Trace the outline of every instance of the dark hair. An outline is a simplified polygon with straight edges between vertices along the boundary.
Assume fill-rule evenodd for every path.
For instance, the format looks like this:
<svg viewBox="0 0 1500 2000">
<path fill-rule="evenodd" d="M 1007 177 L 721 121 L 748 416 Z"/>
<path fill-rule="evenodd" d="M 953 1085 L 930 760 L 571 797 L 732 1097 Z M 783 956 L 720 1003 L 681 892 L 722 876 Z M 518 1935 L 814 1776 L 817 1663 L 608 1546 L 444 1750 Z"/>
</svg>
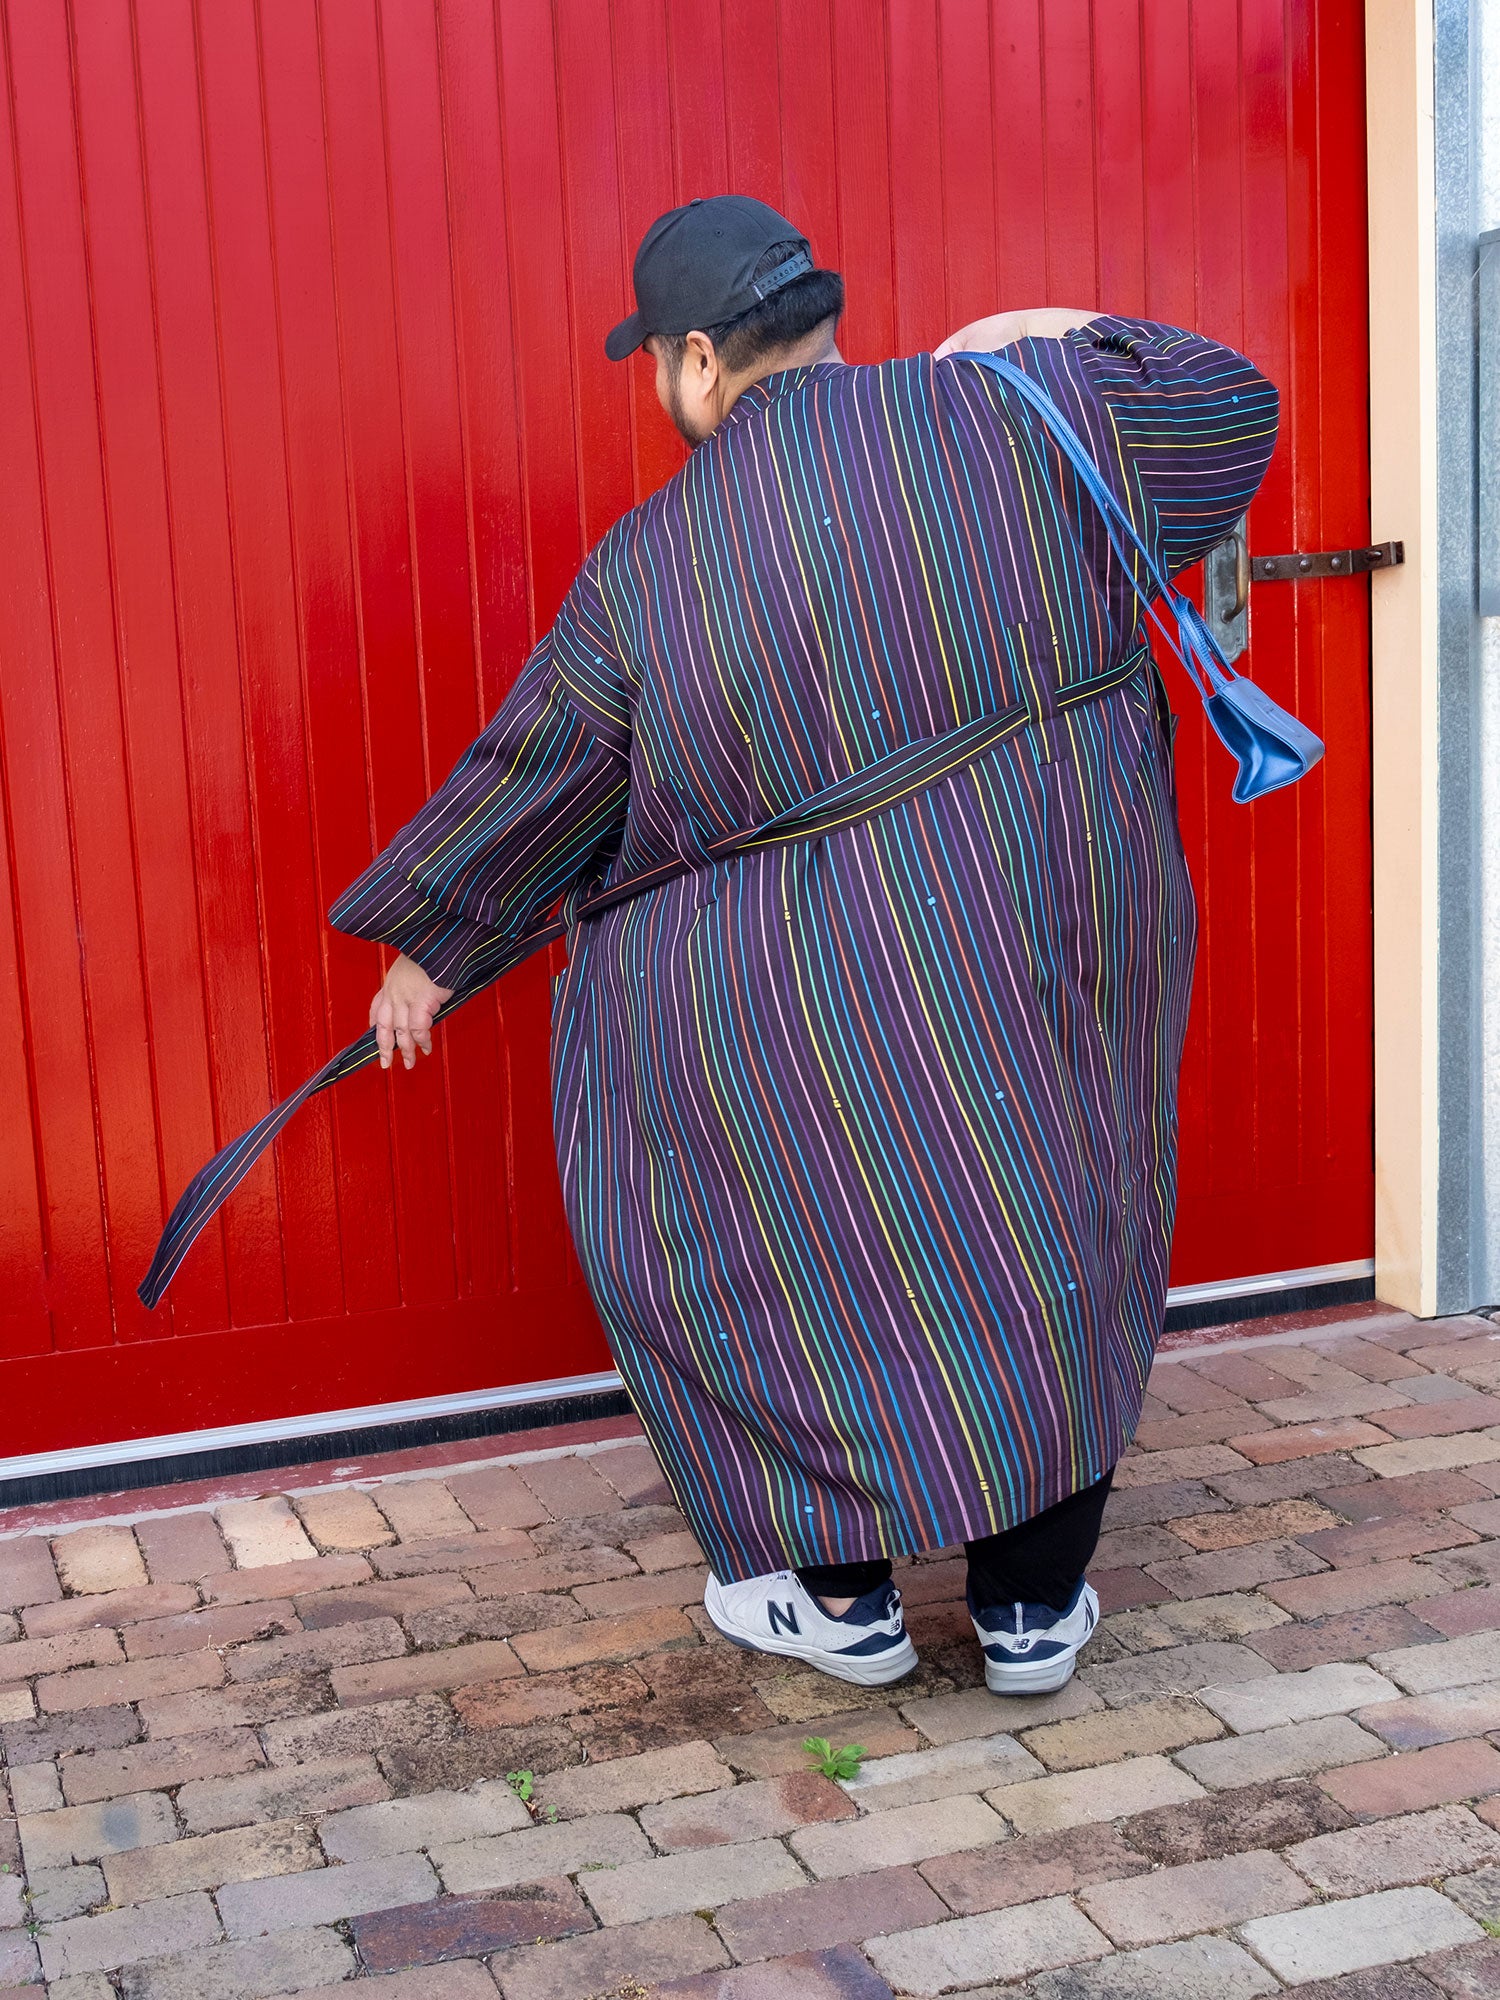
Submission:
<svg viewBox="0 0 1500 2000">
<path fill-rule="evenodd" d="M 735 375 L 779 350 L 797 343 L 829 319 L 837 320 L 844 312 L 845 292 L 841 274 L 817 268 L 790 281 L 741 314 L 701 330 L 709 336 L 724 368 Z M 757 262 L 752 279 L 759 279 L 776 268 L 802 246 L 794 241 L 770 246 Z M 655 336 L 675 373 L 680 371 L 686 347 L 685 334 L 659 334 Z"/>
</svg>

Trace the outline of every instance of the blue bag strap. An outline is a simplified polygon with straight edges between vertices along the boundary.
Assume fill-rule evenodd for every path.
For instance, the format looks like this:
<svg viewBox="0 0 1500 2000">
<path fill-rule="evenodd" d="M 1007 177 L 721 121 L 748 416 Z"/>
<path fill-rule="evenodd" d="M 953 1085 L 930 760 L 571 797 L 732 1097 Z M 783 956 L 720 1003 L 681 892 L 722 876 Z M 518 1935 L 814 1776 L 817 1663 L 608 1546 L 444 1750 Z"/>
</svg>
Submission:
<svg viewBox="0 0 1500 2000">
<path fill-rule="evenodd" d="M 1175 589 L 1099 471 L 1094 458 L 1045 389 L 1021 369 L 993 353 L 963 351 L 950 358 L 975 362 L 1012 387 L 1042 420 L 1074 468 L 1079 480 L 1100 510 L 1112 546 L 1143 607 L 1205 702 L 1241 677 L 1234 672 L 1195 605 Z M 1139 581 L 1131 549 L 1171 611 L 1177 632 L 1169 628 Z"/>
</svg>

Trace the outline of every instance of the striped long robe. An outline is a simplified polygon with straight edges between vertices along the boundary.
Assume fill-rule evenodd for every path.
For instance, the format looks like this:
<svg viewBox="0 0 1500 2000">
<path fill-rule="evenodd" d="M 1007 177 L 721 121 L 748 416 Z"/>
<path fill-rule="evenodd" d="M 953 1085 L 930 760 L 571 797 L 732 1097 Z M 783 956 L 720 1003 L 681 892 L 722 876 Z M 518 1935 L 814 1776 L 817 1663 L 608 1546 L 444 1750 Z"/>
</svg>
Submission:
<svg viewBox="0 0 1500 2000">
<path fill-rule="evenodd" d="M 555 1131 L 566 1214 L 617 1364 L 690 1524 L 720 1579 L 943 1546 L 1010 1526 L 1103 1476 L 1132 1435 L 1162 1317 L 1174 1202 L 1176 1088 L 1196 935 L 1159 689 L 1149 666 L 1112 693 L 1059 710 L 1056 692 L 1119 665 L 1137 643 L 1137 605 L 1094 511 L 1036 419 L 974 363 L 921 356 L 873 367 L 826 363 L 776 374 L 749 389 L 676 477 L 605 534 L 500 709 L 443 786 L 334 908 L 336 926 L 401 948 L 447 988 L 475 984 L 556 900 L 684 856 L 690 871 L 572 927 L 551 1024 Z M 1048 386 L 1168 570 L 1193 562 L 1224 534 L 1258 488 L 1276 432 L 1277 394 L 1241 355 L 1185 331 L 1106 315 L 1065 337 L 1006 350 Z M 704 851 L 887 755 L 1021 700 L 1033 723 L 926 792 L 823 838 L 714 861 Z"/>
</svg>

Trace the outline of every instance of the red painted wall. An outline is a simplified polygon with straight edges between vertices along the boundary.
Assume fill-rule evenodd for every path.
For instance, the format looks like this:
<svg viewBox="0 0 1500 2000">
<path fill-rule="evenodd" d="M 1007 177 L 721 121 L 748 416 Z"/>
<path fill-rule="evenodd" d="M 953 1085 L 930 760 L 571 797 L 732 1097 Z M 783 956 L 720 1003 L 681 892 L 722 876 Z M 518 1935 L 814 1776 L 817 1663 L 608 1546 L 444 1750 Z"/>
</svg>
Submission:
<svg viewBox="0 0 1500 2000">
<path fill-rule="evenodd" d="M 609 1365 L 560 1218 L 546 1104 L 546 963 L 528 965 L 442 1030 L 442 1056 L 412 1076 L 363 1074 L 306 1111 L 197 1247 L 156 1315 L 133 1297 L 168 1205 L 200 1161 L 364 1024 L 377 953 L 325 930 L 322 910 L 439 779 L 497 702 L 592 541 L 680 462 L 644 367 L 607 364 L 601 334 L 626 306 L 632 246 L 656 212 L 694 193 L 740 188 L 786 208 L 849 281 L 851 358 L 914 351 L 997 304 L 1093 303 L 1197 325 L 1245 346 L 1285 389 L 1288 426 L 1251 533 L 1260 550 L 1346 545 L 1368 534 L 1360 13 L 1335 0 L 621 0 L 1 0 L 8 80 L 0 158 L 0 783 L 0 981 L 16 996 L 0 1046 L 0 1454 L 560 1376 Z M 1364 1256 L 1371 1247 L 1367 587 L 1337 583 L 1257 591 L 1252 668 L 1330 741 L 1313 780 L 1248 812 L 1229 804 L 1229 767 L 1189 712 L 1179 742 L 1185 838 L 1202 886 L 1207 931 L 1186 1078 L 1179 1282 Z"/>
</svg>

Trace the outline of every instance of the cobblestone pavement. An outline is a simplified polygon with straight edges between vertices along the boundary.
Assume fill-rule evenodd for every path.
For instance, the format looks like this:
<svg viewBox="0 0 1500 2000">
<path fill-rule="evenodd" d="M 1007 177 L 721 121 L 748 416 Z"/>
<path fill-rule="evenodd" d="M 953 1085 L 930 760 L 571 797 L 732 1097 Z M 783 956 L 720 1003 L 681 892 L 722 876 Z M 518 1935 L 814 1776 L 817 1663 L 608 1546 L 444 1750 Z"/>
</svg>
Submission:
<svg viewBox="0 0 1500 2000">
<path fill-rule="evenodd" d="M 1182 1348 L 1159 1360 L 1137 1444 L 1121 1464 L 1094 1575 L 1107 1614 L 1075 1680 L 1057 1696 L 1000 1699 L 985 1692 L 952 1551 L 899 1567 L 921 1667 L 896 1688 L 866 1692 L 727 1645 L 706 1625 L 699 1555 L 639 1434 L 624 1420 L 393 1458 L 189 1488 L 0 1515 L 0 1723 L 10 1813 L 0 1832 L 0 2000 L 45 1988 L 57 2000 L 243 2000 L 368 1980 L 372 2000 L 867 2000 L 958 1991 L 1044 2000 L 1228 2000 L 1294 1988 L 1308 2000 L 1468 2000 L 1500 1991 L 1500 1325 L 1481 1317 L 1424 1323 L 1372 1306 L 1267 1338 Z M 868 1750 L 858 1778 L 842 1785 L 809 1768 L 807 1734 Z"/>
</svg>

